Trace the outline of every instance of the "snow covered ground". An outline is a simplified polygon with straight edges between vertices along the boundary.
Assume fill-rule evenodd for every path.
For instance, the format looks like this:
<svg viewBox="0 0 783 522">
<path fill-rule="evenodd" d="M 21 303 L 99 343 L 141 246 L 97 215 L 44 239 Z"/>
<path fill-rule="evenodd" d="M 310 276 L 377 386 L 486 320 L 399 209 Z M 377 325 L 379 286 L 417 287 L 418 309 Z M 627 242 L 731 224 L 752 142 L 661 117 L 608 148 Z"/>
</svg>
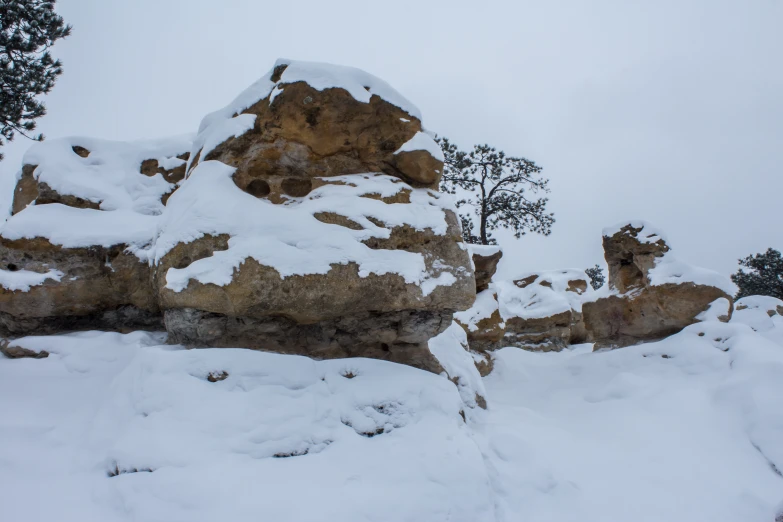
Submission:
<svg viewBox="0 0 783 522">
<path fill-rule="evenodd" d="M 450 380 L 408 367 L 367 359 L 315 361 L 300 357 L 231 349 L 186 350 L 164 345 L 162 334 L 90 332 L 52 337 L 28 337 L 13 344 L 50 352 L 48 359 L 0 359 L 0 518 L 3 522 L 62 521 L 271 521 L 314 522 L 318 521 L 773 522 L 783 487 L 783 317 L 750 306 L 730 324 L 706 321 L 660 342 L 594 354 L 586 344 L 558 353 L 531 353 L 510 347 L 496 352 L 495 369 L 483 382 L 489 409 L 470 408 Z"/>
</svg>

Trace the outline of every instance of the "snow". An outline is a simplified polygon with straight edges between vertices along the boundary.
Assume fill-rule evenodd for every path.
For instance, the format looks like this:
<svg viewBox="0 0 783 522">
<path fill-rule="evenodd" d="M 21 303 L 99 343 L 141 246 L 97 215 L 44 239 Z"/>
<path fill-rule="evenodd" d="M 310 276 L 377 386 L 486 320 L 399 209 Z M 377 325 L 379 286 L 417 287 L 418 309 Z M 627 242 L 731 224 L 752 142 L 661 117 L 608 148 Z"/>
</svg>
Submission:
<svg viewBox="0 0 783 522">
<path fill-rule="evenodd" d="M 49 140 L 34 144 L 24 156 L 24 164 L 38 165 L 33 173 L 39 183 L 45 183 L 60 194 L 75 196 L 99 204 L 101 210 L 75 208 L 57 203 L 29 206 L 0 225 L 0 236 L 10 240 L 39 237 L 47 239 L 54 244 L 66 247 L 110 246 L 124 243 L 143 259 L 146 255 L 141 251 L 153 241 L 159 214 L 163 212 L 162 196 L 175 188 L 158 173 L 153 176 L 146 176 L 140 172 L 140 164 L 147 159 L 157 159 L 160 166 L 171 169 L 185 162 L 175 156 L 187 151 L 190 145 L 191 136 L 177 136 L 171 138 L 133 142 L 118 142 L 80 137 Z M 74 146 L 85 147 L 90 153 L 85 159 L 73 152 Z"/>
<path fill-rule="evenodd" d="M 453 318 L 473 332 L 477 331 L 479 322 L 492 316 L 493 313 L 499 309 L 499 305 L 496 296 L 496 292 L 494 287 L 482 291 L 478 293 L 472 307 L 467 310 L 455 313 Z M 503 322 L 500 326 L 502 328 L 505 326 Z"/>
<path fill-rule="evenodd" d="M 729 317 L 731 310 L 731 302 L 726 298 L 718 298 L 709 305 L 708 309 L 696 316 L 696 319 L 700 321 L 718 321 L 722 317 Z"/>
<path fill-rule="evenodd" d="M 0 269 L 0 284 L 5 290 L 28 292 L 31 287 L 41 285 L 47 280 L 60 281 L 64 274 L 58 270 L 50 270 L 44 273 L 40 273 L 27 270 L 22 270 L 12 271 Z"/>
<path fill-rule="evenodd" d="M 523 319 L 531 319 L 548 317 L 571 310 L 581 312 L 582 303 L 593 299 L 594 289 L 588 284 L 589 279 L 583 270 L 575 269 L 566 269 L 535 272 L 527 272 L 521 273 L 512 280 L 494 280 L 490 287 L 497 291 L 500 314 L 504 321 L 517 317 Z M 577 291 L 567 291 L 569 281 L 584 281 L 587 287 L 581 294 Z M 533 282 L 522 288 L 518 287 L 515 282 L 532 276 L 536 276 Z"/>
<path fill-rule="evenodd" d="M 235 271 L 248 257 L 275 269 L 285 278 L 292 275 L 327 274 L 333 264 L 358 263 L 360 278 L 369 275 L 399 274 L 409 283 L 419 284 L 425 296 L 439 286 L 452 284 L 465 273 L 418 253 L 401 250 L 371 249 L 360 241 L 374 237 L 389 238 L 390 229 L 374 224 L 369 218 L 379 220 L 390 227 L 408 225 L 417 230 L 428 230 L 443 236 L 447 231 L 445 209 L 454 209 L 450 196 L 424 189 L 413 189 L 395 177 L 377 174 L 354 175 L 323 178 L 329 183 L 315 189 L 303 198 L 294 198 L 286 204 L 278 205 L 243 192 L 232 181 L 233 168 L 216 161 L 207 161 L 199 164 L 192 172 L 188 180 L 169 200 L 161 221 L 155 247 L 155 262 L 159 260 L 177 244 L 190 242 L 206 234 L 230 234 L 228 249 L 194 262 L 182 269 L 170 268 L 165 275 L 168 288 L 181 292 L 192 278 L 204 284 L 226 285 L 231 282 Z M 321 212 L 336 212 L 363 226 L 361 231 L 318 221 L 313 215 Z M 410 190 L 410 203 L 389 204 L 361 195 L 378 194 L 382 197 L 393 196 L 403 189 Z"/>
<path fill-rule="evenodd" d="M 738 288 L 730 279 L 719 273 L 711 270 L 687 264 L 678 260 L 668 252 L 663 256 L 656 259 L 656 264 L 648 273 L 648 278 L 652 286 L 667 284 L 674 284 L 691 283 L 715 287 L 732 296 L 737 293 Z"/>
<path fill-rule="evenodd" d="M 610 237 L 621 231 L 621 229 L 629 225 L 635 229 L 641 229 L 636 235 L 637 240 L 642 243 L 655 243 L 662 239 L 667 245 L 671 246 L 662 231 L 647 221 L 641 220 L 632 220 L 618 223 L 613 226 L 604 228 L 601 234 L 605 237 Z M 625 231 L 625 235 L 632 235 L 629 231 Z"/>
<path fill-rule="evenodd" d="M 783 301 L 769 296 L 749 296 L 736 301 L 731 323 L 746 325 L 766 338 L 783 345 Z"/>
<path fill-rule="evenodd" d="M 469 248 L 471 252 L 481 256 L 487 257 L 495 254 L 500 251 L 501 251 L 501 247 L 498 245 L 487 245 L 473 244 L 469 244 Z"/>
<path fill-rule="evenodd" d="M 126 244 L 141 257 L 146 256 L 141 249 L 150 244 L 154 236 L 158 220 L 156 216 L 144 215 L 128 210 L 103 211 L 90 209 L 81 209 L 55 203 L 37 206 L 32 206 L 13 216 L 0 227 L 0 235 L 6 239 L 15 240 L 25 238 L 44 237 L 53 244 L 69 248 L 96 246 L 108 247 L 119 244 Z"/>
<path fill-rule="evenodd" d="M 25 338 L 16 342 L 26 347 L 50 350 L 50 357 L 40 360 L 0 360 L 0 493 L 4 520 L 32 522 L 49 520 L 80 521 L 273 521 L 438 521 L 479 522 L 492 520 L 492 497 L 483 458 L 460 414 L 464 406 L 455 386 L 446 378 L 402 365 L 362 358 L 316 362 L 307 358 L 236 349 L 187 350 L 161 345 L 161 336 L 139 332 L 128 335 L 88 332 L 63 336 Z M 206 379 L 211 372 L 229 374 L 225 380 L 212 383 Z"/>
<path fill-rule="evenodd" d="M 443 367 L 447 377 L 455 380 L 463 402 L 470 408 L 477 407 L 477 397 L 486 398 L 486 393 L 484 384 L 474 362 L 473 356 L 469 352 L 468 340 L 464 329 L 455 321 L 443 332 L 429 341 L 429 349 Z"/>
<path fill-rule="evenodd" d="M 48 140 L 34 144 L 23 157 L 23 164 L 37 165 L 33 175 L 41 183 L 45 183 L 61 195 L 72 195 L 96 203 L 104 210 L 128 210 L 143 214 L 156 214 L 162 211 L 161 196 L 174 188 L 159 175 L 147 176 L 140 173 L 139 169 L 142 162 L 147 159 L 157 159 L 165 165 L 182 164 L 176 156 L 189 151 L 192 135 L 183 135 L 169 138 L 131 142 L 112 141 L 85 137 L 74 137 Z M 81 146 L 90 151 L 89 157 L 83 158 L 73 151 L 73 146 Z"/>
<path fill-rule="evenodd" d="M 199 161 L 205 160 L 208 153 L 221 143 L 232 136 L 237 137 L 252 129 L 255 121 L 255 115 L 241 113 L 263 98 L 269 97 L 270 105 L 285 88 L 285 84 L 303 82 L 320 91 L 330 88 L 344 88 L 355 100 L 368 104 L 374 94 L 420 120 L 421 115 L 417 107 L 410 102 L 384 81 L 357 68 L 321 63 L 279 59 L 267 73 L 237 96 L 233 101 L 224 107 L 207 115 L 201 122 L 197 135 L 193 143 L 187 169 L 190 170 L 197 153 L 201 150 Z M 277 82 L 271 81 L 276 67 L 288 65 Z"/>
<path fill-rule="evenodd" d="M 442 150 L 435 140 L 424 132 L 418 131 L 414 136 L 400 147 L 395 153 L 408 152 L 422 150 L 427 152 L 436 159 L 444 163 L 445 159 Z"/>
<path fill-rule="evenodd" d="M 301 81 L 320 91 L 330 88 L 343 88 L 356 100 L 365 103 L 369 103 L 373 94 L 398 107 L 417 119 L 421 120 L 421 114 L 417 107 L 406 99 L 386 82 L 366 72 L 356 68 L 323 63 L 296 61 L 280 59 L 276 62 L 275 67 L 279 65 L 288 64 L 280 79 L 279 84 L 293 83 Z"/>
<path fill-rule="evenodd" d="M 151 521 L 263 520 L 288 521 L 487 521 L 506 522 L 659 521 L 772 522 L 783 497 L 783 421 L 783 345 L 734 320 L 728 324 L 711 321 L 695 324 L 664 341 L 593 353 L 590 345 L 577 345 L 561 352 L 537 353 L 507 347 L 494 353 L 494 371 L 481 381 L 469 366 L 460 329 L 454 324 L 429 344 L 450 377 L 458 376 L 459 387 L 443 377 L 405 366 L 362 358 L 324 361 L 238 349 L 187 350 L 163 344 L 163 334 L 90 332 L 13 341 L 26 349 L 50 351 L 48 359 L 0 359 L 0 487 L 4 519 L 31 522 L 50 520 Z M 464 408 L 474 389 L 486 395 L 489 409 Z M 211 383 L 206 378 L 224 373 L 227 379 Z M 778 321 L 769 330 L 783 329 Z"/>
</svg>

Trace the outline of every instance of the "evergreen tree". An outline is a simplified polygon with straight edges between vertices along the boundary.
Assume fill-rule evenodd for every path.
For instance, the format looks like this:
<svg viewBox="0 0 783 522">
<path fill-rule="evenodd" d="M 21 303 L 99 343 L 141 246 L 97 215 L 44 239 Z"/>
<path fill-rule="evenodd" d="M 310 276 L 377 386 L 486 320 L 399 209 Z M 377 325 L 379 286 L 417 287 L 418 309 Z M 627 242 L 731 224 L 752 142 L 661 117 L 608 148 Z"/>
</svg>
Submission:
<svg viewBox="0 0 783 522">
<path fill-rule="evenodd" d="M 590 279 L 590 283 L 593 289 L 597 290 L 602 287 L 605 282 L 605 277 L 603 273 L 603 269 L 596 263 L 595 267 L 586 269 L 585 272 Z"/>
<path fill-rule="evenodd" d="M 736 296 L 737 299 L 753 295 L 763 295 L 783 299 L 783 259 L 779 251 L 769 248 L 765 253 L 757 254 L 739 260 L 740 266 L 749 269 L 748 273 L 741 268 L 731 276 L 732 281 L 740 288 Z"/>
<path fill-rule="evenodd" d="M 43 135 L 33 136 L 29 134 L 36 128 L 35 120 L 47 113 L 43 104 L 35 96 L 48 93 L 53 87 L 56 79 L 62 72 L 60 61 L 52 58 L 49 49 L 56 41 L 69 35 L 71 29 L 54 10 L 55 0 L 0 0 L 0 147 L 4 144 L 3 139 L 11 142 L 16 132 L 30 139 L 43 140 Z"/>
<path fill-rule="evenodd" d="M 554 220 L 553 214 L 545 212 L 548 198 L 535 196 L 538 192 L 548 193 L 548 180 L 540 176 L 541 167 L 524 158 L 510 157 L 488 145 L 476 145 L 470 153 L 462 152 L 446 138 L 436 138 L 443 151 L 445 158 L 444 170 L 441 182 L 441 191 L 458 195 L 457 207 L 463 209 L 461 217 L 465 242 L 483 244 L 497 244 L 490 231 L 501 229 L 511 229 L 517 239 L 529 231 L 549 236 Z"/>
</svg>

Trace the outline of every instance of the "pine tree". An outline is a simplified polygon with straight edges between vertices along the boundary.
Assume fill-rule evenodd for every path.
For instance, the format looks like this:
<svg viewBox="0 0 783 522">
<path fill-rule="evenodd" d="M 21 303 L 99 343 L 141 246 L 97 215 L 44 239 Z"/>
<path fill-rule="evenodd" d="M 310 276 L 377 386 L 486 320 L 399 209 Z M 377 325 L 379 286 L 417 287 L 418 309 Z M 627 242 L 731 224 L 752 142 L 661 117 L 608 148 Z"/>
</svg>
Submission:
<svg viewBox="0 0 783 522">
<path fill-rule="evenodd" d="M 467 243 L 496 244 L 491 232 L 498 229 L 511 229 L 517 239 L 529 231 L 549 236 L 555 215 L 545 212 L 548 199 L 544 197 L 530 197 L 539 192 L 548 193 L 548 180 L 540 176 L 541 168 L 531 161 L 524 158 L 512 157 L 487 145 L 476 145 L 470 153 L 462 152 L 446 138 L 436 138 L 445 156 L 444 170 L 441 182 L 441 191 L 458 195 L 457 207 L 463 210 L 460 216 L 462 222 L 464 239 Z"/>
<path fill-rule="evenodd" d="M 746 273 L 741 267 L 737 273 L 732 275 L 731 279 L 740 288 L 735 299 L 755 295 L 771 296 L 783 300 L 783 259 L 779 251 L 769 248 L 765 253 L 757 254 L 739 260 L 740 266 L 750 270 Z"/>
<path fill-rule="evenodd" d="M 595 267 L 586 269 L 585 272 L 590 279 L 590 283 L 593 289 L 597 290 L 604 285 L 605 281 L 605 277 L 602 268 L 596 263 Z"/>
<path fill-rule="evenodd" d="M 50 92 L 62 70 L 60 61 L 52 58 L 49 49 L 56 41 L 69 35 L 71 29 L 54 10 L 55 0 L 0 0 L 0 146 L 4 145 L 3 140 L 12 141 L 16 133 L 31 139 L 42 140 L 44 135 L 33 136 L 29 134 L 36 128 L 36 120 L 47 113 L 43 104 L 35 97 Z"/>
</svg>

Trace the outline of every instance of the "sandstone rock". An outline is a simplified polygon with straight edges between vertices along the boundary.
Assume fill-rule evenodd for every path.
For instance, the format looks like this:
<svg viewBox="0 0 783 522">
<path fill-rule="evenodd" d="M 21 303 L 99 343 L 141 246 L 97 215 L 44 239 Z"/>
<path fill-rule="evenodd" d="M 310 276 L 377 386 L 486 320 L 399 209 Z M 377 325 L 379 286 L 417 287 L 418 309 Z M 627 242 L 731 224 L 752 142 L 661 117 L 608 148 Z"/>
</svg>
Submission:
<svg viewBox="0 0 783 522">
<path fill-rule="evenodd" d="M 402 362 L 437 372 L 441 368 L 426 348 L 428 340 L 449 327 L 454 311 L 470 307 L 475 297 L 475 282 L 456 214 L 449 201 L 428 187 L 436 187 L 443 164 L 420 156 L 434 141 L 422 133 L 418 111 L 382 82 L 356 70 L 295 63 L 279 65 L 264 79 L 227 108 L 205 118 L 193 150 L 187 179 L 167 203 L 155 249 L 155 284 L 171 340 L 195 346 L 241 346 L 323 358 L 363 356 Z M 329 87 L 310 79 L 308 68 L 330 77 Z M 261 94 L 253 89 L 266 85 Z"/>
<path fill-rule="evenodd" d="M 298 62 L 279 62 L 271 72 L 227 107 L 208 116 L 203 122 L 192 154 L 191 169 L 202 161 L 215 160 L 236 168 L 233 180 L 242 190 L 277 203 L 304 196 L 314 187 L 315 178 L 372 172 L 384 173 L 401 179 L 416 187 L 437 188 L 443 166 L 443 155 L 434 140 L 422 132 L 420 116 L 417 109 L 384 82 L 356 69 Z"/>
<path fill-rule="evenodd" d="M 499 247 L 494 246 L 474 245 L 470 246 L 474 266 L 476 282 L 476 289 L 477 293 L 487 289 L 497 269 L 498 264 L 503 254 Z"/>
<path fill-rule="evenodd" d="M 321 358 L 364 356 L 401 362 L 436 372 L 443 370 L 426 343 L 450 326 L 454 312 L 472 306 L 476 282 L 452 201 L 436 192 L 443 166 L 441 149 L 422 128 L 418 110 L 383 81 L 355 69 L 296 62 L 281 63 L 227 107 L 205 118 L 194 141 L 189 138 L 135 143 L 118 143 L 83 138 L 46 141 L 33 147 L 25 157 L 14 200 L 14 216 L 0 227 L 0 333 L 17 335 L 89 328 L 123 330 L 166 327 L 173 342 L 196 346 L 235 346 L 292 353 Z"/>
<path fill-rule="evenodd" d="M 37 144 L 28 151 L 14 197 L 14 215 L 0 227 L 0 332 L 5 335 L 41 334 L 84 329 L 105 329 L 127 331 L 135 328 L 163 329 L 163 319 L 158 306 L 150 266 L 143 251 L 154 239 L 157 215 L 163 211 L 161 198 L 175 186 L 158 172 L 140 172 L 151 165 L 144 158 L 153 157 L 158 169 L 184 170 L 185 161 L 175 156 L 190 147 L 188 139 L 176 139 L 151 142 L 123 143 L 78 138 L 53 140 Z"/>
<path fill-rule="evenodd" d="M 0 343 L 0 353 L 11 359 L 26 358 L 33 358 L 38 359 L 47 358 L 50 354 L 46 350 L 36 351 L 25 348 L 20 346 L 12 345 L 6 340 L 2 340 Z"/>
<path fill-rule="evenodd" d="M 110 247 L 94 246 L 83 248 L 64 248 L 41 238 L 10 240 L 0 237 L 0 258 L 2 265 L 3 286 L 0 290 L 0 332 L 6 336 L 17 336 L 29 334 L 45 334 L 71 330 L 102 329 L 129 331 L 134 328 L 149 329 L 163 329 L 163 323 L 150 281 L 150 269 L 147 263 L 124 251 L 124 245 L 115 245 Z M 50 277 L 29 288 L 11 286 L 9 279 L 47 273 L 53 270 L 57 272 L 57 277 Z"/>
<path fill-rule="evenodd" d="M 699 315 L 705 313 L 716 300 L 723 299 L 729 305 L 723 320 L 730 318 L 733 289 L 733 285 L 717 273 L 689 266 L 676 260 L 669 252 L 670 248 L 660 232 L 645 222 L 634 222 L 604 230 L 605 257 L 609 267 L 608 288 L 610 295 L 583 304 L 584 321 L 588 334 L 596 343 L 596 348 L 625 346 L 666 337 L 701 319 Z"/>
<path fill-rule="evenodd" d="M 495 286 L 498 290 L 500 312 L 506 324 L 503 345 L 512 346 L 538 351 L 559 351 L 570 344 L 584 342 L 588 337 L 583 327 L 581 302 L 593 292 L 585 272 L 578 270 L 557 270 L 531 274 L 523 274 L 513 281 L 497 282 Z"/>
<path fill-rule="evenodd" d="M 582 319 L 581 301 L 594 291 L 588 286 L 586 273 L 576 270 L 561 270 L 530 274 L 521 274 L 514 281 L 494 280 L 489 289 L 479 293 L 473 307 L 466 311 L 455 314 L 455 319 L 466 331 L 471 349 L 488 357 L 477 361 L 480 371 L 489 371 L 491 360 L 487 352 L 506 346 L 513 346 L 536 351 L 558 351 L 573 343 L 587 342 L 588 336 Z"/>
</svg>

